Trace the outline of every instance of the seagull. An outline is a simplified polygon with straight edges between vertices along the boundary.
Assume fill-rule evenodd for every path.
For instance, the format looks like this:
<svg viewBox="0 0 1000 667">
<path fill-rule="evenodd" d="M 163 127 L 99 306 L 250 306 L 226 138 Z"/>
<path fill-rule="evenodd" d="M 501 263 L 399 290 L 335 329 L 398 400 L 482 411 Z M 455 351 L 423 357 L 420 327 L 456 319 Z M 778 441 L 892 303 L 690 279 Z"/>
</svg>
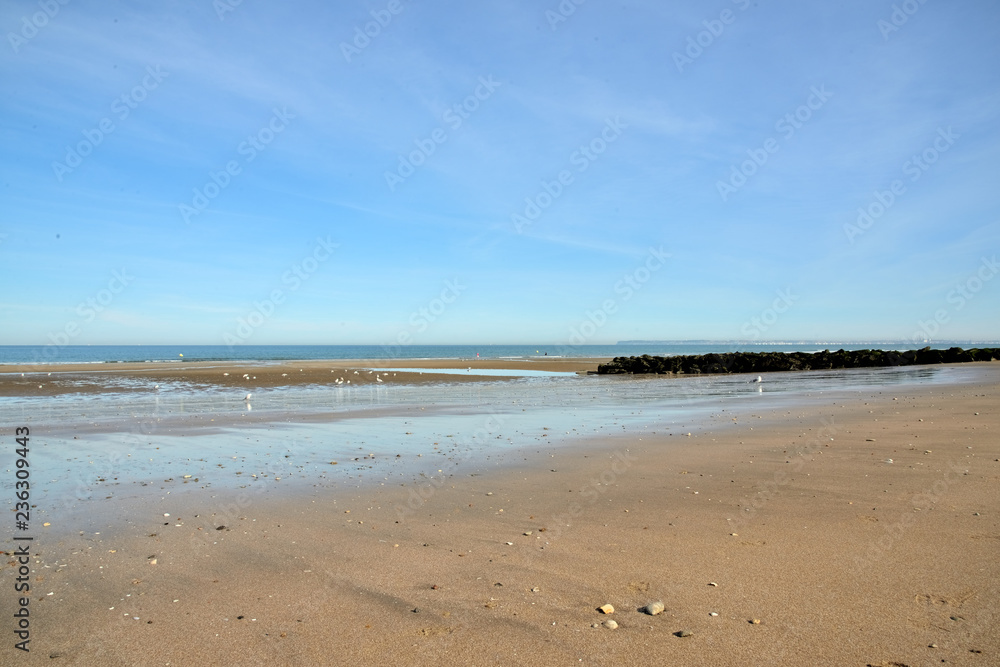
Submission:
<svg viewBox="0 0 1000 667">
<path fill-rule="evenodd" d="M 248 393 L 243 400 L 246 402 L 249 402 L 251 398 L 252 394 L 250 393 Z"/>
<path fill-rule="evenodd" d="M 748 382 L 751 383 L 762 383 L 763 379 L 762 380 L 762 376 L 759 376 L 755 379 Z"/>
<path fill-rule="evenodd" d="M 383 381 L 377 374 L 376 376 L 376 380 L 378 383 L 382 383 Z"/>
<path fill-rule="evenodd" d="M 158 384 L 156 385 L 154 385 L 154 390 L 155 390 L 159 391 L 160 387 Z"/>
</svg>

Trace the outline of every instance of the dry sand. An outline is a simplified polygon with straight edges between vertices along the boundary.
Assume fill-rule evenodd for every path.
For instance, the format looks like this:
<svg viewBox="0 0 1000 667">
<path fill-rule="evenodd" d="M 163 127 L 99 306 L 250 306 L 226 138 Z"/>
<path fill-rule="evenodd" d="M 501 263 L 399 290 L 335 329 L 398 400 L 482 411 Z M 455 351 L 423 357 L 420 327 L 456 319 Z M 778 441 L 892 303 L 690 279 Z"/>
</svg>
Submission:
<svg viewBox="0 0 1000 667">
<path fill-rule="evenodd" d="M 38 541 L 32 602 L 33 637 L 30 656 L 0 646 L 2 664 L 167 665 L 467 664 L 472 665 L 664 664 L 679 665 L 1000 665 L 1000 414 L 997 401 L 1000 364 L 990 364 L 981 383 L 905 390 L 879 388 L 822 406 L 734 419 L 720 415 L 692 437 L 659 435 L 585 440 L 571 447 L 532 448 L 519 464 L 437 485 L 425 482 L 340 494 L 327 491 L 278 499 L 179 501 L 167 498 L 152 504 L 147 518 L 115 531 Z M 666 609 L 656 617 L 639 613 L 638 607 L 661 599 Z M 592 627 L 611 617 L 619 628 Z M 616 608 L 609 617 L 596 610 L 606 603 Z M 14 595 L 5 583 L 4 610 Z"/>
</svg>

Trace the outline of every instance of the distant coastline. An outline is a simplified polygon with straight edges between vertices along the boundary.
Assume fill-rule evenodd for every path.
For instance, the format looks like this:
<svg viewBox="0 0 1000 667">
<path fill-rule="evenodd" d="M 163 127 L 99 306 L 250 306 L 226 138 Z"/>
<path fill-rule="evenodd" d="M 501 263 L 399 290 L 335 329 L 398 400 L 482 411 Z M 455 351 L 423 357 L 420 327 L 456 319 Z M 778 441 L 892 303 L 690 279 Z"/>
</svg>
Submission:
<svg viewBox="0 0 1000 667">
<path fill-rule="evenodd" d="M 624 347 L 630 348 L 627 352 L 659 356 L 697 355 L 763 351 L 804 352 L 843 348 L 850 351 L 870 348 L 873 343 L 833 344 L 812 341 L 800 342 L 783 341 L 774 343 L 727 341 L 622 341 L 616 344 L 600 345 L 543 344 L 471 345 L 187 345 L 0 345 L 0 369 L 14 365 L 42 365 L 188 362 L 276 362 L 302 360 L 343 360 L 354 359 L 387 360 L 444 359 L 542 360 L 557 358 L 590 358 L 611 359 L 622 355 Z M 929 346 L 938 349 L 970 345 L 957 341 L 939 341 Z M 901 351 L 913 346 L 902 343 L 880 346 Z"/>
</svg>

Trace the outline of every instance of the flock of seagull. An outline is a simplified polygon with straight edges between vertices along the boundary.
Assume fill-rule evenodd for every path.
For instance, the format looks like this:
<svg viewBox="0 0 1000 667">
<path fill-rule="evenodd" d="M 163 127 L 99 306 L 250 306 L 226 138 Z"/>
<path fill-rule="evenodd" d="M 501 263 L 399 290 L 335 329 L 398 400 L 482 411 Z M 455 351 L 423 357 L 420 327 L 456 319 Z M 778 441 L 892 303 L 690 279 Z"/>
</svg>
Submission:
<svg viewBox="0 0 1000 667">
<path fill-rule="evenodd" d="M 335 385 L 351 385 L 351 380 L 345 380 L 344 377 L 339 377 L 333 381 Z M 376 383 L 383 383 L 384 381 L 381 376 L 373 371 L 368 371 L 368 375 L 374 374 Z M 249 403 L 253 393 L 247 393 L 243 399 L 244 402 Z M 256 379 L 256 375 L 251 377 L 248 373 L 243 375 L 244 380 Z M 359 375 L 359 371 L 355 370 L 352 374 Z M 287 377 L 288 373 L 282 373 L 282 377 Z M 335 373 L 337 369 L 333 369 L 330 373 Z M 228 372 L 223 375 L 228 376 Z M 391 375 L 395 376 L 396 372 Z M 387 372 L 385 377 L 388 377 Z"/>
</svg>

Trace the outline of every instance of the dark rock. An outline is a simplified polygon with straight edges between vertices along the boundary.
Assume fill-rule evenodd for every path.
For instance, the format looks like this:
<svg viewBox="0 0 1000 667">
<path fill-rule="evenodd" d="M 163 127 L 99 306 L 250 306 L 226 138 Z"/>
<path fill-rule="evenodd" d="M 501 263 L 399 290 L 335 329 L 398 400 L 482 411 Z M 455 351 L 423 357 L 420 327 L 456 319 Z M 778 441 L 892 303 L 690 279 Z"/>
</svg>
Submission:
<svg viewBox="0 0 1000 667">
<path fill-rule="evenodd" d="M 902 352 L 867 349 L 848 352 L 842 349 L 832 352 L 825 350 L 814 353 L 751 352 L 713 353 L 702 355 L 682 355 L 667 357 L 655 357 L 648 355 L 614 358 L 610 363 L 598 365 L 598 374 L 693 374 L 709 373 L 718 374 L 775 372 L 917 365 L 1000 360 L 1000 348 L 975 348 L 967 351 L 956 347 L 944 351 L 926 347 L 919 350 L 910 350 Z"/>
</svg>

